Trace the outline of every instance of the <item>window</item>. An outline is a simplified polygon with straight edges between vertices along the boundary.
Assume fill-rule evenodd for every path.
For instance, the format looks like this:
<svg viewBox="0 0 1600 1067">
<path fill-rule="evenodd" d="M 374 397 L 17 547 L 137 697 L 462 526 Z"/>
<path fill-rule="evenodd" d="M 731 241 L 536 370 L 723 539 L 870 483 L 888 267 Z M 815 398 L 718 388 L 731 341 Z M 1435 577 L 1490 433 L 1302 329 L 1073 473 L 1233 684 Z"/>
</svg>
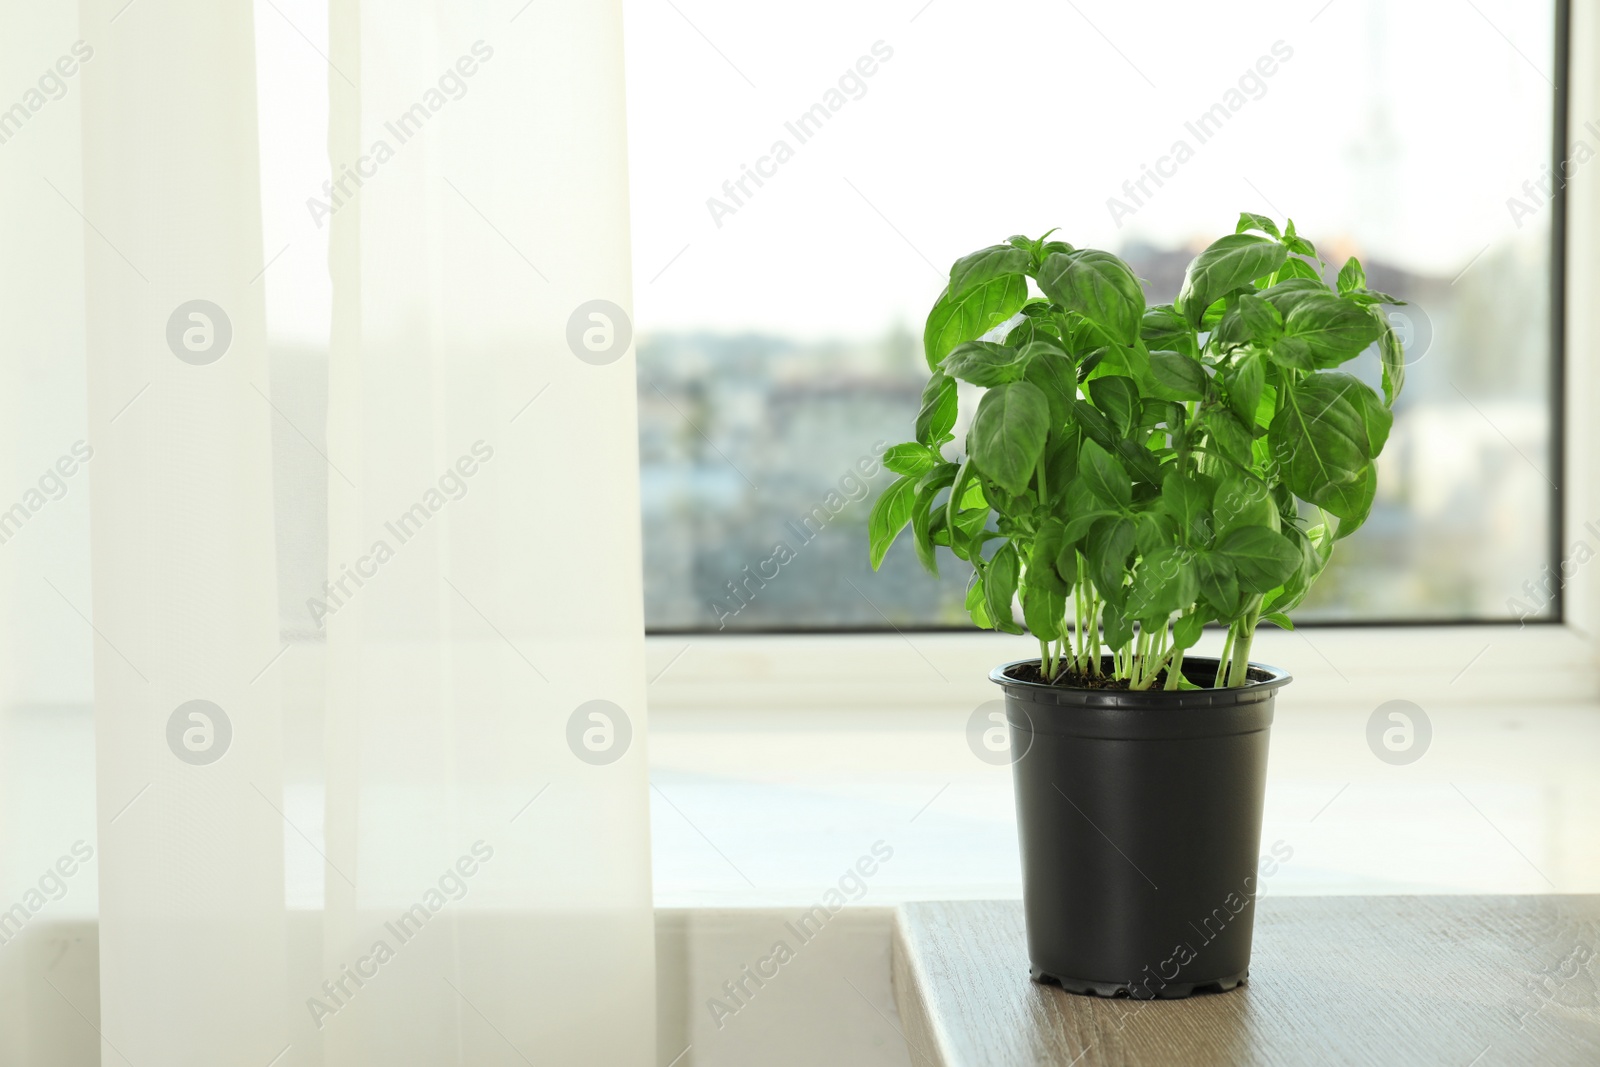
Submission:
<svg viewBox="0 0 1600 1067">
<path fill-rule="evenodd" d="M 1410 363 L 1371 521 L 1341 549 L 1299 619 L 1367 621 L 1558 620 L 1559 454 L 1559 206 L 1553 136 L 1563 79 L 1557 6 L 1335 0 L 1322 8 L 1248 3 L 1225 21 L 1201 5 L 1012 1 L 976 7 L 939 0 L 890 12 L 839 2 L 759 5 L 697 0 L 676 5 L 634 4 L 627 9 L 647 625 L 657 631 L 964 627 L 965 566 L 951 558 L 937 583 L 923 574 L 908 545 L 897 545 L 877 575 L 866 564 L 865 516 L 888 475 L 869 476 L 875 447 L 907 438 L 922 384 L 921 323 L 953 258 L 1014 233 L 1061 227 L 1062 239 L 1122 254 L 1145 278 L 1150 302 L 1172 300 L 1189 257 L 1247 210 L 1293 218 L 1331 265 L 1359 255 L 1373 285 L 1409 302 L 1395 311 Z M 1571 166 L 1581 165 L 1600 134 L 1574 126 Z"/>
</svg>

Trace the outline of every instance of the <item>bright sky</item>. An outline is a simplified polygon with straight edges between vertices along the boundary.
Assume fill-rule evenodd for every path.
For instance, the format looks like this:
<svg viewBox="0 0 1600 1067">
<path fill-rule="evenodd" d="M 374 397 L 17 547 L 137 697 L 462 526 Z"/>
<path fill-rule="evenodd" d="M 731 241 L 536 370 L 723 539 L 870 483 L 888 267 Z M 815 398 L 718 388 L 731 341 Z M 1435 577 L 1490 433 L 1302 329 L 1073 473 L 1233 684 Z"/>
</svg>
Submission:
<svg viewBox="0 0 1600 1067">
<path fill-rule="evenodd" d="M 1035 234 L 1056 225 L 1073 244 L 1115 248 L 1121 240 L 1202 241 L 1229 231 L 1240 209 L 1291 214 L 1309 237 L 1435 273 L 1454 274 L 1486 245 L 1518 234 L 1505 200 L 1542 172 L 1550 151 L 1551 5 L 1503 0 L 1420 0 L 1402 5 L 1366 0 L 1230 3 L 1015 0 L 804 0 L 626 0 L 636 315 L 640 329 L 757 329 L 809 336 L 878 333 L 898 318 L 917 329 L 951 259 L 1016 232 Z M 879 40 L 893 52 L 819 132 L 804 145 L 784 126 L 819 101 Z M 1203 145 L 1184 127 L 1227 93 L 1276 44 L 1291 53 L 1215 136 Z M 1182 138 L 1195 152 L 1118 231 L 1105 203 Z M 782 139 L 794 152 L 718 227 L 706 205 Z"/>
<path fill-rule="evenodd" d="M 952 259 L 1017 232 L 1036 234 L 1057 225 L 1070 243 L 1115 249 L 1125 239 L 1201 243 L 1230 229 L 1239 209 L 1291 214 L 1314 241 L 1452 276 L 1489 244 L 1519 236 L 1505 200 L 1542 175 L 1549 153 L 1552 5 L 1521 0 L 1235 0 L 1229 3 L 1097 0 L 625 0 L 636 319 L 640 329 L 753 329 L 807 337 L 876 335 L 898 320 L 917 330 Z M 282 253 L 266 276 L 273 335 L 320 344 L 327 325 L 326 233 L 307 222 L 305 201 L 326 179 L 326 0 L 279 0 L 256 10 L 266 253 Z M 1118 230 L 1105 204 L 1182 139 L 1195 151 Z M 1275 45 L 1282 56 L 1218 133 L 1203 144 L 1185 127 L 1231 91 Z M 717 227 L 706 201 L 767 156 L 781 138 L 794 153 L 757 187 Z M 841 76 L 858 79 L 823 129 L 805 143 L 784 127 L 838 88 Z M 892 56 L 847 75 L 876 45 Z"/>
</svg>

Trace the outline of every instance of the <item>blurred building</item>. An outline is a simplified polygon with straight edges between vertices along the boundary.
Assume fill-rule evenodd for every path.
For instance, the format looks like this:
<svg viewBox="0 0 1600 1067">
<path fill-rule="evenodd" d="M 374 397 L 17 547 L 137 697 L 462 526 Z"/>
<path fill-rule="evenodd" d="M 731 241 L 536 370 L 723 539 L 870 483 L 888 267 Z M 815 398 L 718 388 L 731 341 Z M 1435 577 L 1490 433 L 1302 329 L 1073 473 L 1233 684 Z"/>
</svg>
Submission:
<svg viewBox="0 0 1600 1067">
<path fill-rule="evenodd" d="M 659 334 L 642 338 L 638 349 L 647 621 L 652 629 L 820 629 L 966 625 L 962 604 L 969 568 L 949 557 L 937 582 L 923 573 L 909 545 L 897 543 L 876 575 L 868 566 L 865 523 L 872 501 L 893 476 L 881 471 L 865 482 L 872 495 L 862 498 L 851 478 L 876 447 L 908 438 L 927 376 L 918 335 L 901 325 L 876 338 L 814 342 L 764 335 Z M 1516 600 L 1548 617 L 1554 604 L 1530 602 L 1525 584 L 1538 585 L 1551 557 L 1550 374 L 1544 241 L 1491 247 L 1457 279 L 1410 274 L 1378 261 L 1365 264 L 1370 285 L 1407 301 L 1394 318 L 1408 349 L 1407 383 L 1380 467 L 1379 495 L 1367 526 L 1337 549 L 1329 571 L 1298 615 L 1301 619 L 1428 620 L 1517 618 Z M 1173 299 L 1194 249 L 1131 245 L 1119 250 L 1146 282 L 1152 303 Z M 1380 379 L 1375 349 L 1346 367 L 1376 387 Z M 1349 251 L 1336 241 L 1323 250 L 1334 270 Z"/>
</svg>

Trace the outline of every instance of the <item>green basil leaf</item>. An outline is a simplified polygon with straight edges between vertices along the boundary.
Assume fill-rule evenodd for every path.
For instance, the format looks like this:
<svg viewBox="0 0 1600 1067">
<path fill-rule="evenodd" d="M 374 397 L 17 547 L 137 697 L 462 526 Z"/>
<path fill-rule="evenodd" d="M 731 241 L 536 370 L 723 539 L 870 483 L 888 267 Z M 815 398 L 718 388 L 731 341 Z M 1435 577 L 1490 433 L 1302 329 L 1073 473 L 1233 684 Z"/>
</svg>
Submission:
<svg viewBox="0 0 1600 1067">
<path fill-rule="evenodd" d="M 1108 347 L 1102 346 L 1087 353 L 1079 360 L 1077 377 L 1080 382 L 1086 381 L 1104 360 L 1108 351 Z"/>
<path fill-rule="evenodd" d="M 1080 438 L 1074 431 L 1058 432 L 1053 431 L 1047 442 L 1045 460 L 1050 500 L 1052 507 L 1064 498 L 1067 490 L 1076 479 Z"/>
<path fill-rule="evenodd" d="M 1079 450 L 1078 469 L 1079 478 L 1102 504 L 1120 508 L 1128 506 L 1131 501 L 1131 479 L 1122 463 L 1097 443 L 1091 440 L 1083 443 Z"/>
<path fill-rule="evenodd" d="M 1049 317 L 1041 315 L 1030 315 L 1025 306 L 1023 319 L 1006 335 L 1005 342 L 1007 346 L 1021 350 L 1033 342 L 1051 341 L 1060 344 L 1060 326 Z"/>
<path fill-rule="evenodd" d="M 935 448 L 947 441 L 957 419 L 958 397 L 956 381 L 941 371 L 936 371 L 924 388 L 922 395 L 922 405 L 915 422 L 915 433 L 917 441 L 924 445 Z"/>
<path fill-rule="evenodd" d="M 1312 281 L 1325 290 L 1325 286 L 1321 276 L 1316 267 L 1312 264 L 1295 256 L 1289 256 L 1275 275 L 1279 283 L 1285 280 L 1305 280 Z"/>
<path fill-rule="evenodd" d="M 1213 445 L 1226 457 L 1241 467 L 1248 468 L 1253 465 L 1252 436 L 1231 411 L 1220 409 L 1211 409 L 1203 418 L 1201 424 L 1208 434 Z"/>
<path fill-rule="evenodd" d="M 911 442 L 892 446 L 883 454 L 882 461 L 885 467 L 894 473 L 912 476 L 920 476 L 935 466 L 939 461 L 935 451 L 919 443 Z"/>
<path fill-rule="evenodd" d="M 933 516 L 920 491 L 913 502 L 912 521 L 913 541 L 919 561 L 927 572 L 936 577 L 939 573 L 932 528 Z"/>
<path fill-rule="evenodd" d="M 1066 546 L 1064 524 L 1058 518 L 1049 518 L 1042 523 L 1035 534 L 1025 572 L 1025 581 L 1029 587 L 1049 590 L 1059 595 L 1065 595 L 1072 588 L 1057 570 L 1056 561 Z"/>
<path fill-rule="evenodd" d="M 1020 350 L 1033 342 L 1048 339 L 1056 339 L 1056 335 L 1050 332 L 1049 324 L 1041 320 L 1033 318 L 1023 318 L 1005 335 L 1004 342 L 1006 346 Z"/>
<path fill-rule="evenodd" d="M 1264 613 L 1261 617 L 1263 621 L 1271 622 L 1283 629 L 1293 631 L 1294 627 L 1293 623 L 1287 615 L 1281 612 Z"/>
<path fill-rule="evenodd" d="M 1140 400 L 1139 414 L 1136 426 L 1142 429 L 1152 429 L 1163 428 L 1171 432 L 1179 431 L 1185 422 L 1186 410 L 1181 403 L 1151 397 Z"/>
<path fill-rule="evenodd" d="M 1320 371 L 1284 391 L 1282 407 L 1269 428 L 1272 453 L 1289 488 L 1302 499 L 1345 517 L 1337 508 L 1349 509 L 1349 498 L 1342 488 L 1358 479 L 1370 459 L 1368 432 L 1356 402 L 1346 397 L 1342 382 L 1350 376 Z"/>
<path fill-rule="evenodd" d="M 1190 554 L 1178 548 L 1169 547 L 1143 557 L 1134 573 L 1127 601 L 1127 615 L 1146 623 L 1158 625 L 1164 622 L 1174 613 L 1193 603 L 1198 593 L 1197 579 Z"/>
<path fill-rule="evenodd" d="M 1406 369 L 1403 348 L 1397 332 L 1375 307 L 1371 312 L 1383 321 L 1383 331 L 1379 339 L 1379 348 L 1382 367 L 1382 381 L 1385 403 L 1391 407 L 1399 395 L 1404 385 Z"/>
<path fill-rule="evenodd" d="M 1065 526 L 1064 537 L 1074 546 L 1091 531 L 1094 525 L 1102 518 L 1116 517 L 1116 513 L 1110 511 L 1102 507 L 1097 507 L 1086 510 L 1074 511 Z M 1058 566 L 1062 563 L 1058 555 Z"/>
<path fill-rule="evenodd" d="M 1087 437 L 1109 451 L 1116 448 L 1121 439 L 1116 435 L 1110 422 L 1103 413 L 1086 401 L 1075 399 L 1072 406 L 1071 418 L 1082 430 Z"/>
<path fill-rule="evenodd" d="M 1021 596 L 1024 620 L 1027 630 L 1041 641 L 1058 640 L 1065 621 L 1066 607 L 1065 598 L 1061 591 L 1029 583 L 1024 585 Z"/>
<path fill-rule="evenodd" d="M 1240 317 L 1248 336 L 1255 341 L 1269 342 L 1282 330 L 1283 318 L 1274 306 L 1259 296 L 1247 293 L 1239 295 L 1234 309 Z"/>
<path fill-rule="evenodd" d="M 1268 216 L 1250 212 L 1241 212 L 1235 233 L 1243 233 L 1252 229 L 1263 231 L 1275 239 L 1281 235 L 1274 221 Z"/>
<path fill-rule="evenodd" d="M 1168 399 L 1199 400 L 1205 397 L 1207 378 L 1203 365 L 1196 360 L 1172 351 L 1151 351 L 1150 356 L 1151 374 L 1154 382 L 1169 394 Z"/>
<path fill-rule="evenodd" d="M 1137 413 L 1139 401 L 1138 389 L 1132 378 L 1119 375 L 1097 376 L 1088 383 L 1087 387 L 1094 405 L 1106 415 L 1120 436 L 1126 437 L 1131 433 Z"/>
<path fill-rule="evenodd" d="M 1131 477 L 1152 487 L 1158 488 L 1163 475 L 1160 464 L 1155 454 L 1146 447 L 1130 439 L 1120 439 L 1115 442 L 1117 446 L 1115 454 L 1127 468 Z"/>
<path fill-rule="evenodd" d="M 1036 276 L 1040 289 L 1052 300 L 1068 311 L 1076 312 L 1102 329 L 1111 340 L 1130 345 L 1137 339 L 1145 302 L 1142 286 L 1129 267 L 1116 256 L 1097 250 L 1087 249 L 1068 253 L 1054 253 L 1044 260 Z"/>
<path fill-rule="evenodd" d="M 1161 497 L 1163 507 L 1175 522 L 1179 538 L 1185 544 L 1201 541 L 1206 537 L 1206 526 L 1210 502 L 1204 489 L 1183 472 L 1174 470 L 1167 473 L 1162 482 Z"/>
<path fill-rule="evenodd" d="M 1218 486 L 1213 503 L 1213 537 L 1220 538 L 1237 528 L 1254 525 L 1276 530 L 1280 524 L 1279 512 L 1265 484 L 1256 478 L 1232 471 Z"/>
<path fill-rule="evenodd" d="M 1007 633 L 1022 633 L 1014 620 L 1013 599 L 1016 593 L 1019 579 L 1019 563 L 1017 551 L 1013 543 L 1008 541 L 995 554 L 984 569 L 984 585 L 985 607 L 989 617 L 995 628 Z"/>
<path fill-rule="evenodd" d="M 1177 537 L 1177 526 L 1172 518 L 1158 508 L 1139 512 L 1134 515 L 1135 529 L 1135 544 L 1137 552 L 1142 556 L 1161 551 L 1175 544 Z"/>
<path fill-rule="evenodd" d="M 1101 358 L 1083 377 L 1085 381 L 1098 377 L 1113 375 L 1128 377 L 1142 385 L 1153 385 L 1150 376 L 1149 351 L 1140 342 L 1130 346 L 1111 344 L 1100 350 Z"/>
<path fill-rule="evenodd" d="M 920 476 L 917 483 L 917 491 L 929 490 L 934 492 L 952 485 L 959 472 L 959 464 L 941 460 L 934 466 Z"/>
<path fill-rule="evenodd" d="M 981 387 L 987 388 L 1022 379 L 1027 360 L 1015 349 L 991 342 L 973 341 L 956 346 L 943 360 L 942 367 L 946 374 Z"/>
<path fill-rule="evenodd" d="M 1240 589 L 1235 568 L 1227 558 L 1215 552 L 1202 552 L 1196 554 L 1195 567 L 1199 592 L 1219 617 L 1230 620 L 1239 616 L 1244 608 L 1243 594 Z"/>
<path fill-rule="evenodd" d="M 1300 604 L 1311 587 L 1324 570 L 1331 556 L 1335 539 L 1325 526 L 1319 524 L 1306 533 L 1294 536 L 1301 549 L 1302 561 L 1295 574 L 1285 581 L 1281 590 L 1267 596 L 1263 604 L 1263 610 L 1290 611 Z"/>
<path fill-rule="evenodd" d="M 1282 280 L 1258 293 L 1259 297 L 1270 304 L 1283 316 L 1287 316 L 1299 302 L 1314 296 L 1330 296 L 1329 289 L 1317 278 L 1297 278 Z"/>
<path fill-rule="evenodd" d="M 1282 239 L 1283 243 L 1290 251 L 1313 258 L 1317 256 L 1314 246 L 1311 242 L 1290 232 L 1286 232 Z"/>
<path fill-rule="evenodd" d="M 981 483 L 975 479 L 968 484 L 958 507 L 956 527 L 970 539 L 975 537 L 986 528 L 990 511 L 990 507 L 984 496 Z"/>
<path fill-rule="evenodd" d="M 1367 437 L 1367 456 L 1375 458 L 1381 453 L 1392 427 L 1393 415 L 1374 390 L 1353 376 L 1335 373 L 1328 377 L 1344 379 L 1340 384 L 1345 398 L 1351 400 L 1361 414 Z"/>
<path fill-rule="evenodd" d="M 1077 392 L 1076 370 L 1070 360 L 1057 345 L 1034 341 L 1022 353 L 1025 360 L 1024 379 L 1035 385 L 1044 393 L 1049 405 L 1049 426 L 1059 428 L 1068 421 Z"/>
<path fill-rule="evenodd" d="M 1044 393 L 1029 381 L 1017 381 L 990 389 L 980 402 L 973 424 L 970 437 L 972 458 L 982 472 L 1009 492 L 1017 495 L 1026 491 L 1045 444 L 1049 427 L 1049 403 Z"/>
<path fill-rule="evenodd" d="M 1218 239 L 1189 264 L 1176 306 L 1191 326 L 1200 327 L 1208 307 L 1228 293 L 1275 272 L 1285 261 L 1288 253 L 1284 246 L 1270 239 L 1252 234 L 1238 233 Z"/>
<path fill-rule="evenodd" d="M 1265 359 L 1259 350 L 1245 352 L 1223 375 L 1226 399 L 1231 409 L 1247 427 L 1256 425 L 1259 407 L 1265 383 Z"/>
<path fill-rule="evenodd" d="M 1366 278 L 1364 270 L 1358 259 L 1351 256 L 1337 274 L 1337 291 L 1342 296 L 1357 290 L 1366 289 Z"/>
<path fill-rule="evenodd" d="M 1310 346 L 1304 339 L 1296 337 L 1281 337 L 1269 350 L 1271 360 L 1278 365 L 1300 371 L 1309 372 L 1317 368 L 1317 358 Z"/>
<path fill-rule="evenodd" d="M 1318 367 L 1332 367 L 1351 359 L 1378 340 L 1383 328 L 1365 307 L 1327 292 L 1299 299 L 1284 318 L 1284 337 L 1286 341 L 1292 339 L 1302 344 Z"/>
<path fill-rule="evenodd" d="M 983 630 L 994 630 L 994 625 L 987 612 L 985 588 L 982 574 L 975 571 L 965 598 L 965 607 L 974 624 Z"/>
<path fill-rule="evenodd" d="M 990 510 L 981 482 L 969 456 L 963 460 L 952 482 L 950 494 L 945 506 L 943 520 L 949 536 L 952 550 L 960 558 L 972 560 L 982 546 L 993 534 L 986 531 Z"/>
<path fill-rule="evenodd" d="M 1106 504 L 1090 489 L 1089 483 L 1081 478 L 1075 478 L 1068 487 L 1064 497 L 1063 511 L 1067 518 L 1063 536 L 1068 544 L 1075 544 L 1089 532 L 1095 522 L 1102 518 L 1117 515 L 1113 507 Z"/>
<path fill-rule="evenodd" d="M 1085 542 L 1085 554 L 1090 566 L 1090 575 L 1103 598 L 1110 602 L 1119 604 L 1123 603 L 1124 583 L 1129 558 L 1135 547 L 1135 529 L 1133 521 L 1124 517 L 1113 517 L 1098 521 L 1091 530 Z"/>
<path fill-rule="evenodd" d="M 1062 340 L 1054 335 L 1047 334 L 1019 348 L 1019 353 L 1026 359 L 1030 361 L 1047 357 L 1054 358 L 1071 366 L 1072 358 L 1065 348 Z"/>
<path fill-rule="evenodd" d="M 1176 351 L 1195 359 L 1199 358 L 1198 340 L 1194 329 L 1171 304 L 1163 304 L 1147 309 L 1141 321 L 1140 336 L 1148 350 L 1163 350 Z"/>
<path fill-rule="evenodd" d="M 937 370 L 944 357 L 959 344 L 976 339 L 1015 315 L 1027 301 L 1027 286 L 1025 276 L 1005 275 L 976 285 L 964 292 L 954 296 L 947 290 L 935 304 L 928 317 L 924 333 L 925 357 L 930 369 Z"/>
<path fill-rule="evenodd" d="M 1198 611 L 1183 615 L 1173 626 L 1173 642 L 1176 648 L 1184 650 L 1194 646 L 1202 636 L 1205 620 Z"/>
<path fill-rule="evenodd" d="M 873 506 L 868 518 L 869 546 L 869 557 L 873 570 L 878 569 L 887 551 L 902 529 L 910 522 L 915 489 L 915 479 L 902 476 L 885 489 Z"/>
<path fill-rule="evenodd" d="M 1005 244 L 987 247 L 957 260 L 951 269 L 947 292 L 953 297 L 959 297 L 977 286 L 1003 277 L 1025 275 L 1031 265 L 1030 252 Z"/>
<path fill-rule="evenodd" d="M 1301 563 L 1301 553 L 1295 544 L 1281 534 L 1263 526 L 1245 526 L 1234 530 L 1220 540 L 1214 554 L 1233 565 L 1240 588 L 1250 593 L 1266 593 L 1282 583 L 1294 573 Z"/>
<path fill-rule="evenodd" d="M 972 460 L 970 455 L 961 461 L 946 504 L 946 524 L 950 531 L 952 548 L 965 558 L 970 558 L 971 553 L 967 551 L 967 546 L 958 543 L 958 539 L 964 531 L 960 523 L 960 511 L 963 497 L 969 485 L 976 484 L 977 474 L 972 465 Z"/>
<path fill-rule="evenodd" d="M 1334 539 L 1341 540 L 1351 535 L 1364 524 L 1368 517 L 1374 501 L 1377 481 L 1375 468 L 1368 464 L 1355 480 L 1337 488 L 1323 506 L 1328 512 L 1340 519 Z"/>
<path fill-rule="evenodd" d="M 1111 648 L 1123 648 L 1132 640 L 1134 632 L 1133 620 L 1120 609 L 1118 602 L 1108 602 L 1102 610 L 1102 623 L 1106 644 Z"/>
<path fill-rule="evenodd" d="M 1249 344 L 1270 345 L 1282 333 L 1282 318 L 1273 305 L 1256 295 L 1244 293 L 1228 301 L 1228 310 L 1224 313 L 1212 335 L 1212 339 L 1221 350 L 1227 350 Z"/>
<path fill-rule="evenodd" d="M 1075 538 L 1070 528 L 1063 532 L 1064 547 L 1058 552 L 1056 559 L 1057 572 L 1062 575 L 1065 583 L 1070 589 L 1077 585 L 1081 556 L 1077 542 L 1081 535 Z"/>
<path fill-rule="evenodd" d="M 952 484 L 959 468 L 955 463 L 942 462 L 923 473 L 917 483 L 912 506 L 912 527 L 915 547 L 920 561 L 926 570 L 935 576 L 939 574 L 934 548 L 935 542 L 933 537 L 935 512 L 943 515 L 943 509 L 936 506 L 934 500 L 938 493 Z"/>
<path fill-rule="evenodd" d="M 1391 295 L 1367 288 L 1352 289 L 1348 294 L 1340 294 L 1366 306 L 1381 304 L 1386 304 L 1404 306 L 1407 302 Z"/>
</svg>

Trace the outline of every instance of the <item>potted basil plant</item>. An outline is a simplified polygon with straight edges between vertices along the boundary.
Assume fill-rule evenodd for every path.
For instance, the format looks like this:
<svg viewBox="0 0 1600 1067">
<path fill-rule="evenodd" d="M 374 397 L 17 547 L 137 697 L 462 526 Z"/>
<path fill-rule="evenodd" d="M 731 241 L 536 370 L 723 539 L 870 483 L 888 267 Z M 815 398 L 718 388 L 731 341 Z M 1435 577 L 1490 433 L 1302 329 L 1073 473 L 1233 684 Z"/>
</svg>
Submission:
<svg viewBox="0 0 1600 1067">
<path fill-rule="evenodd" d="M 1005 691 L 1017 803 L 1032 976 L 1087 994 L 1173 997 L 1236 986 L 1248 973 L 1269 730 L 1275 693 L 1290 676 L 1248 658 L 1261 622 L 1283 626 L 1326 566 L 1335 544 L 1361 527 L 1375 500 L 1375 461 L 1386 442 L 1404 375 L 1403 349 L 1382 308 L 1398 300 L 1368 288 L 1360 262 L 1350 258 L 1330 287 L 1312 243 L 1263 215 L 1243 213 L 1236 228 L 1193 259 L 1175 303 L 1149 306 L 1136 274 L 1117 256 L 1051 239 L 1015 237 L 958 259 L 926 322 L 923 347 L 931 371 L 911 441 L 889 448 L 884 461 L 899 477 L 882 492 L 868 519 L 873 567 L 905 529 L 924 567 L 937 574 L 940 548 L 973 568 L 966 607 L 977 626 L 1037 638 L 1039 658 L 1004 664 L 990 675 Z M 1339 368 L 1376 344 L 1382 393 Z M 982 390 L 963 442 L 955 442 L 961 382 Z M 1208 623 L 1227 628 L 1219 658 L 1188 655 Z"/>
</svg>

